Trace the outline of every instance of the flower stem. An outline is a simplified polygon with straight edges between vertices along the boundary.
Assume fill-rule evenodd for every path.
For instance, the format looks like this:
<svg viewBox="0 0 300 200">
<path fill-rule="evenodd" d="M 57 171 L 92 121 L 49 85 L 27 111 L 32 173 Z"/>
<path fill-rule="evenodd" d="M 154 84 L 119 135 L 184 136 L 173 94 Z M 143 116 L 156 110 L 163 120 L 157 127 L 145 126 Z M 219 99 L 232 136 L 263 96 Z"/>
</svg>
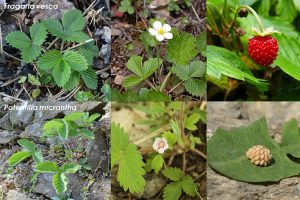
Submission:
<svg viewBox="0 0 300 200">
<path fill-rule="evenodd" d="M 260 30 L 262 33 L 264 30 L 263 25 L 260 18 L 254 9 L 253 10 L 250 6 L 246 5 L 243 5 L 239 7 L 241 8 L 245 8 L 251 12 L 254 16 L 255 17 L 257 22 L 258 22 Z"/>
<path fill-rule="evenodd" d="M 168 81 L 172 73 L 171 68 L 164 80 L 160 88 L 161 93 L 165 88 Z"/>
</svg>

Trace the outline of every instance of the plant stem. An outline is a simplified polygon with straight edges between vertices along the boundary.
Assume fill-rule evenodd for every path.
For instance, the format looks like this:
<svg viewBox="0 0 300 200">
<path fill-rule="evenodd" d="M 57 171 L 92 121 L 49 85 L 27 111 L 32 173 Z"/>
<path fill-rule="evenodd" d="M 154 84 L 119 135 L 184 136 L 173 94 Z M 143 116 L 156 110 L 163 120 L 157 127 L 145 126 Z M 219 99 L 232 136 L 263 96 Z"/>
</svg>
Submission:
<svg viewBox="0 0 300 200">
<path fill-rule="evenodd" d="M 160 91 L 163 91 L 164 90 L 169 79 L 172 73 L 172 71 L 169 71 L 162 84 L 160 88 Z"/>
<path fill-rule="evenodd" d="M 253 10 L 250 6 L 246 5 L 242 5 L 242 6 L 239 7 L 241 8 L 245 8 L 251 12 L 254 16 L 255 17 L 257 22 L 258 22 L 260 31 L 263 32 L 264 28 L 263 29 L 263 25 L 260 18 L 254 9 Z"/>
</svg>

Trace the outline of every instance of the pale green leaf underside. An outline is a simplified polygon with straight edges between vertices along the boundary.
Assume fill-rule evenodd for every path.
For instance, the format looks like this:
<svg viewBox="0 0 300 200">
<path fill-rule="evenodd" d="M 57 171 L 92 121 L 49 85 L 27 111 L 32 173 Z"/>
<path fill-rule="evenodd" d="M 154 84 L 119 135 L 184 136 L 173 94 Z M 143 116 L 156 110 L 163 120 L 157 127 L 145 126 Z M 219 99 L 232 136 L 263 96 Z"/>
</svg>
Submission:
<svg viewBox="0 0 300 200">
<path fill-rule="evenodd" d="M 297 123 L 294 119 L 284 124 L 283 140 L 281 145 L 277 144 L 270 136 L 268 133 L 267 124 L 265 118 L 263 118 L 246 127 L 242 127 L 229 131 L 218 129 L 217 130 L 208 142 L 208 164 L 214 169 L 224 175 L 237 180 L 248 182 L 261 182 L 278 181 L 285 178 L 297 175 L 300 173 L 300 164 L 293 161 L 288 158 L 287 154 L 291 154 L 300 158 L 300 137 Z M 255 145 L 259 145 L 259 144 L 264 146 L 271 150 L 273 157 L 273 159 L 270 165 L 266 167 L 262 167 L 254 165 L 248 160 L 245 154 L 248 149 Z"/>
</svg>

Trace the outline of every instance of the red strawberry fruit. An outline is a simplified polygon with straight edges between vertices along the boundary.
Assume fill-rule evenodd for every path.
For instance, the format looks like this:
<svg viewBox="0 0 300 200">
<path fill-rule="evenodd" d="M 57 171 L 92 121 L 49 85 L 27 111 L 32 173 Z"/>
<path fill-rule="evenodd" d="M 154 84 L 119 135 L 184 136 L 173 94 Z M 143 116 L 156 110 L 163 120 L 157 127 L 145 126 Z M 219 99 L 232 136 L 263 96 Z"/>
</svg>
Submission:
<svg viewBox="0 0 300 200">
<path fill-rule="evenodd" d="M 279 48 L 277 42 L 276 38 L 275 38 L 270 35 L 265 35 L 267 36 L 255 36 L 250 39 L 249 38 L 248 47 L 248 52 L 250 56 L 256 63 L 264 66 L 268 66 L 271 65 L 276 58 L 277 57 Z"/>
</svg>

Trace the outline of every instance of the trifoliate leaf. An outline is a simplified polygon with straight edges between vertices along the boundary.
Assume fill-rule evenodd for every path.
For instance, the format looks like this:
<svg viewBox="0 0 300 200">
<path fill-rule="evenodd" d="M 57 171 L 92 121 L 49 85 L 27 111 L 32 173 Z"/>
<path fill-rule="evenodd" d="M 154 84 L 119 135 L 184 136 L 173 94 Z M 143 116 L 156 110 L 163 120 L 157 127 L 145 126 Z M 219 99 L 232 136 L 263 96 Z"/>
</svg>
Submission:
<svg viewBox="0 0 300 200">
<path fill-rule="evenodd" d="M 42 162 L 36 165 L 35 170 L 39 172 L 46 173 L 60 173 L 62 171 L 57 165 L 55 162 L 45 161 L 46 162 Z"/>
<path fill-rule="evenodd" d="M 9 165 L 13 166 L 19 163 L 27 158 L 31 156 L 32 153 L 30 152 L 18 152 L 14 154 L 9 158 L 8 163 Z"/>
<path fill-rule="evenodd" d="M 88 68 L 87 70 L 80 72 L 85 83 L 88 88 L 93 89 L 97 89 L 98 81 L 98 80 L 97 76 L 96 71 L 91 68 Z"/>
<path fill-rule="evenodd" d="M 120 126 L 113 123 L 111 132 L 112 136 L 111 141 L 111 165 L 112 167 L 117 164 L 119 168 L 117 174 L 117 179 L 120 184 L 126 192 L 128 189 L 132 193 L 139 193 L 143 192 L 145 184 L 146 184 L 143 176 L 145 172 L 143 168 L 144 164 L 142 160 L 142 157 L 138 151 L 136 145 L 129 143 L 128 137 L 124 131 Z"/>
<path fill-rule="evenodd" d="M 173 183 L 169 183 L 164 189 L 164 191 L 163 196 L 164 200 L 178 200 L 180 197 L 182 193 L 182 187 L 181 182 L 171 182 Z"/>
<path fill-rule="evenodd" d="M 159 154 L 155 156 L 152 160 L 151 164 L 151 168 L 154 169 L 155 173 L 157 173 L 161 170 L 162 166 L 163 168 L 164 160 L 161 154 Z"/>
<path fill-rule="evenodd" d="M 196 191 L 197 187 L 197 186 L 196 182 L 195 184 L 191 176 L 188 175 L 186 176 L 182 179 L 182 190 L 187 194 L 190 196 L 195 197 L 197 193 Z"/>
<path fill-rule="evenodd" d="M 47 27 L 48 31 L 53 35 L 62 39 L 66 41 L 73 42 L 83 42 L 88 39 L 88 36 L 84 33 L 82 31 L 84 27 L 84 19 L 82 13 L 78 10 L 71 10 L 64 14 L 63 18 L 62 19 L 62 25 L 59 20 L 55 19 L 43 20 L 43 24 Z"/>
<path fill-rule="evenodd" d="M 52 183 L 58 195 L 59 194 L 64 194 L 67 190 L 68 180 L 67 176 L 63 173 L 56 173 L 58 174 L 54 174 L 52 179 Z"/>
<path fill-rule="evenodd" d="M 129 0 L 125 0 L 121 1 L 121 6 L 120 4 L 119 10 L 122 12 L 127 12 L 129 14 L 133 14 L 134 12 L 134 8 L 131 4 L 131 1 Z"/>
<path fill-rule="evenodd" d="M 128 87 L 133 86 L 140 83 L 141 82 L 146 79 L 154 73 L 159 67 L 162 63 L 162 60 L 158 58 L 151 58 L 144 63 L 144 66 L 142 62 L 142 57 L 138 56 L 131 56 L 127 64 L 128 69 L 134 73 L 134 75 L 129 76 L 124 79 L 122 84 L 123 84 L 124 87 Z"/>
<path fill-rule="evenodd" d="M 38 86 L 42 85 L 41 84 L 38 78 L 35 76 L 31 74 L 28 74 L 28 82 L 33 85 Z"/>
<path fill-rule="evenodd" d="M 174 63 L 178 65 L 187 65 L 197 54 L 197 42 L 196 38 L 192 35 L 188 33 L 183 33 L 179 34 L 175 34 L 173 38 L 174 39 L 172 39 L 168 41 L 167 52 L 167 60 Z"/>
<path fill-rule="evenodd" d="M 265 118 L 261 118 L 248 126 L 243 126 L 229 131 L 218 128 L 214 134 L 208 142 L 208 163 L 213 169 L 230 178 L 247 182 L 274 182 L 289 177 L 299 175 L 300 171 L 300 164 L 290 159 L 289 154 L 296 158 L 300 158 L 300 138 L 298 125 L 296 120 L 293 119 L 283 124 L 282 143 L 278 144 L 272 139 L 268 132 L 268 126 Z M 252 164 L 250 160 L 245 156 L 248 149 L 255 145 L 263 145 L 271 151 L 272 156 L 272 160 L 269 166 L 263 167 Z"/>
<path fill-rule="evenodd" d="M 197 126 L 195 124 L 199 121 L 201 117 L 199 113 L 194 113 L 188 117 L 184 120 L 184 127 L 190 130 L 192 130 L 192 131 L 197 129 Z"/>
<path fill-rule="evenodd" d="M 163 175 L 173 181 L 180 181 L 184 176 L 183 172 L 180 169 L 176 168 L 167 168 L 162 171 Z"/>
<path fill-rule="evenodd" d="M 42 50 L 41 45 L 45 40 L 47 36 L 46 30 L 45 29 L 43 25 L 39 23 L 35 24 L 30 27 L 30 33 L 31 39 L 23 32 L 18 31 L 14 32 L 8 34 L 6 38 L 7 42 L 17 49 L 21 50 L 22 59 L 27 63 L 31 62 L 39 56 Z"/>
</svg>

